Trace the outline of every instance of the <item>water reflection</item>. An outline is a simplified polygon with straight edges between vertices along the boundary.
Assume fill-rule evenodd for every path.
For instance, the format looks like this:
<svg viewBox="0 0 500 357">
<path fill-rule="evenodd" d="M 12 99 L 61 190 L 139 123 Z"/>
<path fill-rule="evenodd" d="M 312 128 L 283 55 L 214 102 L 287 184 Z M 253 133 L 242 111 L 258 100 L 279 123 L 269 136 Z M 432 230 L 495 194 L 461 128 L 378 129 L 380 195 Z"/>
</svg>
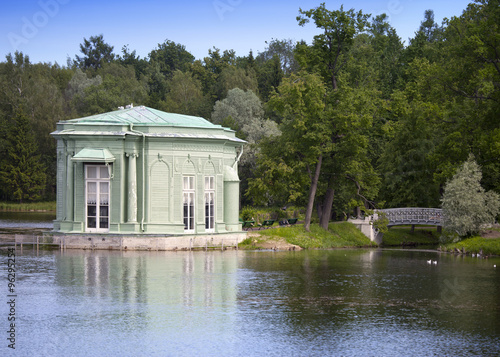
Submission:
<svg viewBox="0 0 500 357">
<path fill-rule="evenodd" d="M 52 212 L 3 212 L 0 211 L 0 229 L 18 228 L 29 229 L 38 228 L 49 229 L 53 228 L 53 221 L 55 218 L 55 214 Z"/>
<path fill-rule="evenodd" d="M 70 251 L 29 253 L 18 256 L 19 335 L 18 346 L 21 355 L 61 356 L 144 355 L 204 356 L 319 355 L 377 356 L 424 355 L 498 355 L 500 351 L 500 272 L 492 268 L 500 259 L 490 261 L 415 251 L 351 250 L 284 252 L 219 252 L 147 252 Z M 439 260 L 437 265 L 427 265 L 427 259 Z M 2 267 L 7 258 L 2 253 Z"/>
<path fill-rule="evenodd" d="M 314 341 L 314 350 L 323 348 L 326 344 L 330 353 L 344 355 L 465 355 L 473 354 L 492 355 L 500 354 L 500 301 L 498 272 L 493 269 L 494 262 L 478 261 L 466 264 L 450 255 L 436 256 L 435 252 L 367 250 L 350 251 L 327 251 L 287 253 L 282 257 L 280 253 L 255 253 L 246 256 L 245 266 L 250 266 L 259 273 L 260 286 L 251 281 L 242 289 L 240 284 L 239 304 L 243 306 L 256 306 L 261 313 L 252 315 L 249 310 L 246 325 L 264 325 L 267 332 L 259 331 L 259 338 L 270 334 L 278 340 L 299 340 Z M 428 265 L 427 260 L 431 256 L 439 262 L 435 265 Z M 278 321 L 276 326 L 265 321 Z M 297 352 L 290 346 L 290 353 Z M 269 352 L 264 348 L 261 353 Z M 282 264 L 287 259 L 289 264 Z"/>
</svg>

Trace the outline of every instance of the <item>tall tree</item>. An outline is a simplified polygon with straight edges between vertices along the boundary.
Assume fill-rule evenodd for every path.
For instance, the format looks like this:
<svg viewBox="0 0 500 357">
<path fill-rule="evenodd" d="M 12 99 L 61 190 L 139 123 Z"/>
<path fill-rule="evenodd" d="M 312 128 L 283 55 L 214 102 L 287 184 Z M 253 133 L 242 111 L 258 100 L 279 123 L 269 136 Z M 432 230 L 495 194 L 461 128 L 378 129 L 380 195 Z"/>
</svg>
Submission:
<svg viewBox="0 0 500 357">
<path fill-rule="evenodd" d="M 439 180 L 443 182 L 452 176 L 457 166 L 467 158 L 468 153 L 472 152 L 483 169 L 483 183 L 486 189 L 493 189 L 500 193 L 500 148 L 498 144 L 500 137 L 500 123 L 498 116 L 500 109 L 500 2 L 496 0 L 479 0 L 469 4 L 461 16 L 450 19 L 444 33 L 445 45 L 439 71 L 435 75 L 439 80 L 447 96 L 447 101 L 441 104 L 449 103 L 451 108 L 449 117 L 444 120 L 440 129 L 443 135 L 437 154 Z"/>
<path fill-rule="evenodd" d="M 153 65 L 159 65 L 159 71 L 168 78 L 171 78 L 176 70 L 186 71 L 193 62 L 195 57 L 191 53 L 187 51 L 184 45 L 178 44 L 167 39 L 164 43 L 158 44 L 158 47 L 149 53 L 149 62 Z"/>
<path fill-rule="evenodd" d="M 21 203 L 24 201 L 32 201 L 40 199 L 44 188 L 46 179 L 45 168 L 41 162 L 39 153 L 34 133 L 31 128 L 30 121 L 22 108 L 18 108 L 13 119 L 14 125 L 11 126 L 9 134 L 6 139 L 7 146 L 5 155 L 2 159 L 2 168 L 0 172 L 0 179 L 6 190 L 8 198 L 17 200 Z"/>
<path fill-rule="evenodd" d="M 401 76 L 404 66 L 403 67 L 402 56 L 404 47 L 400 37 L 397 34 L 395 29 L 388 23 L 386 14 L 382 14 L 376 16 L 372 21 L 370 28 L 370 32 L 372 36 L 371 43 L 374 52 L 369 61 L 377 72 L 378 89 L 381 91 L 384 98 L 389 98 L 393 91 L 399 88 L 401 80 Z"/>
<path fill-rule="evenodd" d="M 171 78 L 167 83 L 169 91 L 166 96 L 166 100 L 159 103 L 159 109 L 171 112 L 197 116 L 208 116 L 210 112 L 209 103 L 206 97 L 203 93 L 201 83 L 191 72 L 183 72 L 179 70 L 176 70 Z"/>
<path fill-rule="evenodd" d="M 303 66 L 313 67 L 318 67 L 327 82 L 331 84 L 331 88 L 335 91 L 338 87 L 337 78 L 340 72 L 349 59 L 348 53 L 353 44 L 356 35 L 364 30 L 368 23 L 369 14 L 364 14 L 360 11 L 356 12 L 353 8 L 345 12 L 342 5 L 339 10 L 330 11 L 326 7 L 324 2 L 316 8 L 305 11 L 301 9 L 299 11 L 301 15 L 297 16 L 297 20 L 302 27 L 312 19 L 317 27 L 322 30 L 321 34 L 314 36 L 313 44 L 310 51 L 303 44 L 297 47 L 299 62 Z"/>
<path fill-rule="evenodd" d="M 75 62 L 79 68 L 84 69 L 90 68 L 95 70 L 102 67 L 105 63 L 109 63 L 114 60 L 115 56 L 113 52 L 114 47 L 104 42 L 104 39 L 102 34 L 95 36 L 91 36 L 87 41 L 86 37 L 81 45 L 80 43 L 80 52 L 84 55 L 82 56 L 75 55 Z"/>
<path fill-rule="evenodd" d="M 335 150 L 348 138 L 357 138 L 362 140 L 352 140 L 353 150 L 360 150 L 365 141 L 362 134 L 359 130 L 365 130 L 363 125 L 359 126 L 354 123 L 364 117 L 365 113 L 357 116 L 352 107 L 342 101 L 350 97 L 351 86 L 361 88 L 365 86 L 365 79 L 374 76 L 366 74 L 372 72 L 371 67 L 363 66 L 357 66 L 352 59 L 356 50 L 364 51 L 363 47 L 366 42 L 360 35 L 367 28 L 370 15 L 351 9 L 345 12 L 342 5 L 339 10 L 329 11 L 323 2 L 319 7 L 306 11 L 299 9 L 300 15 L 296 19 L 302 27 L 312 19 L 322 33 L 314 37 L 313 44 L 309 47 L 303 43 L 297 46 L 297 55 L 299 63 L 304 67 L 313 71 L 319 71 L 331 92 L 327 97 L 329 112 L 327 116 L 330 131 L 327 143 L 329 148 L 328 153 L 321 156 L 327 170 L 324 183 L 327 188 L 324 197 L 324 215 L 321 226 L 327 230 L 335 192 L 334 186 L 336 183 L 334 179 L 339 174 L 338 170 L 331 171 L 333 167 L 348 167 L 344 165 L 338 165 L 335 161 L 340 159 L 340 155 L 335 155 Z M 342 93 L 338 93 L 341 76 L 346 83 Z M 346 130 L 346 120 L 354 122 L 351 126 L 354 130 Z M 355 75 L 349 80 L 347 73 Z M 371 81 L 369 86 L 374 85 Z"/>
<path fill-rule="evenodd" d="M 281 40 L 273 39 L 268 42 L 266 41 L 267 46 L 264 51 L 258 54 L 257 58 L 257 62 L 261 63 L 265 63 L 271 60 L 275 57 L 277 58 L 280 65 L 281 70 L 286 76 L 298 70 L 298 64 L 295 58 L 294 51 L 295 53 L 295 46 L 294 42 L 290 39 L 285 39 Z"/>
<path fill-rule="evenodd" d="M 278 92 L 271 97 L 269 104 L 283 119 L 280 128 L 282 132 L 278 143 L 290 153 L 289 157 L 295 161 L 285 163 L 300 176 L 300 170 L 306 170 L 310 180 L 304 227 L 309 232 L 316 194 L 318 187 L 323 158 L 332 148 L 330 139 L 331 133 L 331 127 L 327 117 L 325 97 L 326 97 L 326 88 L 321 79 L 316 75 L 301 72 L 296 75 L 292 74 L 289 78 L 285 79 L 279 87 Z"/>
<path fill-rule="evenodd" d="M 10 128 L 15 125 L 16 111 L 22 108 L 25 115 L 29 117 L 30 126 L 37 134 L 35 138 L 41 158 L 42 163 L 48 168 L 47 175 L 47 189 L 44 193 L 55 194 L 55 159 L 56 153 L 54 140 L 49 135 L 54 129 L 55 123 L 64 118 L 64 98 L 60 89 L 66 85 L 63 78 L 53 76 L 59 70 L 48 64 L 32 64 L 27 56 L 22 53 L 16 52 L 13 56 L 9 54 L 6 58 L 7 62 L 0 68 L 0 86 L 2 93 L 0 97 L 0 113 L 1 127 L 5 130 L 1 135 L 2 139 L 9 135 Z M 5 146 L 0 140 L 0 153 L 5 153 Z"/>
<path fill-rule="evenodd" d="M 146 68 L 148 65 L 147 59 L 142 59 L 137 55 L 135 50 L 131 51 L 127 45 L 122 47 L 122 55 L 119 55 L 117 58 L 120 63 L 125 66 L 133 66 L 135 70 L 138 81 L 141 77 L 141 76 L 146 74 Z"/>
</svg>

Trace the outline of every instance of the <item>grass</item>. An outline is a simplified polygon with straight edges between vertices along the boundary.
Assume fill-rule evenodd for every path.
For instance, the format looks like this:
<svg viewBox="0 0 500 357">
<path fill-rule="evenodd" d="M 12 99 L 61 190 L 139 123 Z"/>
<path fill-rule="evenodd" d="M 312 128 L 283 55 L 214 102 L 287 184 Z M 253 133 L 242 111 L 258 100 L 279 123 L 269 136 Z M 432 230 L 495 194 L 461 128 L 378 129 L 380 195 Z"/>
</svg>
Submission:
<svg viewBox="0 0 500 357">
<path fill-rule="evenodd" d="M 458 249 L 467 253 L 477 253 L 481 252 L 485 255 L 500 255 L 500 238 L 491 238 L 475 237 L 471 237 L 456 243 L 452 243 L 441 247 L 441 250 L 446 251 L 452 251 Z"/>
<path fill-rule="evenodd" d="M 382 246 L 405 246 L 428 245 L 435 245 L 439 244 L 439 239 L 440 233 L 437 232 L 436 228 L 427 227 L 424 229 L 415 229 L 412 234 L 410 227 L 405 227 L 399 228 L 393 227 L 388 230 L 388 232 L 384 233 L 382 240 Z"/>
<path fill-rule="evenodd" d="M 20 203 L 4 202 L 0 202 L 0 211 L 22 211 L 26 212 L 31 211 L 56 211 L 56 201 L 51 201 L 49 202 L 42 202 Z"/>
<path fill-rule="evenodd" d="M 269 239 L 277 237 L 284 238 L 288 243 L 297 245 L 306 249 L 321 249 L 351 247 L 367 247 L 378 246 L 372 242 L 357 229 L 353 224 L 346 222 L 331 223 L 327 232 L 317 224 L 312 224 L 310 232 L 305 231 L 303 225 L 297 225 L 289 227 L 281 227 L 259 231 L 261 238 L 257 238 L 257 245 L 260 239 Z M 248 243 L 250 244 L 252 240 L 250 239 Z"/>
<path fill-rule="evenodd" d="M 252 220 L 257 223 L 261 223 L 265 220 L 273 219 L 278 220 L 286 218 L 298 218 L 302 220 L 304 219 L 304 213 L 302 208 L 293 207 L 293 206 L 283 209 L 275 207 L 254 207 L 246 206 L 241 209 L 240 218 L 244 221 Z"/>
</svg>

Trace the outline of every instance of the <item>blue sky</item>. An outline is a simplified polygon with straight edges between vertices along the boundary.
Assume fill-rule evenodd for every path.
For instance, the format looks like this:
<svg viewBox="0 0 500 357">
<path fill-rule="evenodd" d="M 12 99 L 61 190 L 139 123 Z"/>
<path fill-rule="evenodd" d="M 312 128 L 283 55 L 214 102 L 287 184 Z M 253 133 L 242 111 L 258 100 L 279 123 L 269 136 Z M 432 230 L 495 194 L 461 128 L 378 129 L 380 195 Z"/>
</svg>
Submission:
<svg viewBox="0 0 500 357">
<path fill-rule="evenodd" d="M 102 33 L 106 42 L 114 47 L 114 53 L 121 53 L 122 46 L 127 45 L 142 58 L 167 39 L 183 45 L 198 59 L 205 57 L 213 46 L 222 50 L 233 49 L 239 57 L 247 55 L 251 49 L 255 55 L 265 50 L 267 40 L 276 39 L 304 40 L 309 43 L 318 31 L 312 23 L 301 28 L 296 21 L 299 8 L 306 10 L 317 7 L 323 1 L 295 0 L 264 1 L 260 0 L 134 0 L 84 0 L 9 0 L 2 2 L 0 16 L 0 61 L 4 61 L 6 55 L 17 50 L 29 55 L 31 62 L 55 62 L 65 66 L 67 57 L 73 58 L 79 53 L 79 46 L 85 38 Z M 360 0 L 356 1 L 324 1 L 328 9 L 335 10 L 343 4 L 345 9 L 353 8 L 374 15 L 384 12 L 389 15 L 391 24 L 406 44 L 420 25 L 426 9 L 434 10 L 436 22 L 440 23 L 444 17 L 460 16 L 470 1 L 460 0 Z"/>
</svg>

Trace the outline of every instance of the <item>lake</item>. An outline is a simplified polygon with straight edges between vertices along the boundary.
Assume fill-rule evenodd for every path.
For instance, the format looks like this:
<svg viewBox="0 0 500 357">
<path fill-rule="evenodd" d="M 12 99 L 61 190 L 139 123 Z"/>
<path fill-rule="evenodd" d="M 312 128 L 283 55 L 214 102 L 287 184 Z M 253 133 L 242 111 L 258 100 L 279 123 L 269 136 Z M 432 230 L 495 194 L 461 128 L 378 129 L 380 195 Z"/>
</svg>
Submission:
<svg viewBox="0 0 500 357">
<path fill-rule="evenodd" d="M 278 252 L 272 251 L 141 252 L 58 250 L 37 252 L 26 248 L 16 253 L 15 318 L 15 352 L 8 347 L 8 313 L 7 250 L 0 250 L 2 301 L 0 311 L 1 356 L 336 356 L 500 356 L 500 258 L 482 259 L 441 254 L 433 251 L 365 249 Z"/>
<path fill-rule="evenodd" d="M 49 212 L 0 212 L 0 230 L 11 229 L 9 228 L 24 229 L 53 229 L 53 223 L 52 221 L 56 219 L 55 213 Z"/>
</svg>

